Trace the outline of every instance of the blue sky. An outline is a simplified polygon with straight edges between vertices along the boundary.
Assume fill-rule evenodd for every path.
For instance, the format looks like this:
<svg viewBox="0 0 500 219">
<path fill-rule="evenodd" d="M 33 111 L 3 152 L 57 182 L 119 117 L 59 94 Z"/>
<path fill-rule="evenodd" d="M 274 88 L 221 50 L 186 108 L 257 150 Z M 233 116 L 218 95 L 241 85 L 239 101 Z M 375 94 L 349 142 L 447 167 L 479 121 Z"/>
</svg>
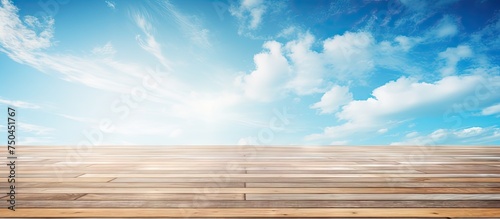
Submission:
<svg viewBox="0 0 500 219">
<path fill-rule="evenodd" d="M 27 145 L 119 145 L 126 144 L 169 145 L 216 144 L 301 145 L 382 145 L 390 144 L 445 145 L 500 144 L 500 3 L 494 0 L 470 1 L 460 0 L 300 1 L 221 0 L 217 1 L 108 1 L 98 0 L 80 1 L 62 0 L 18 1 L 0 0 L 0 81 L 0 107 L 14 106 L 18 109 L 19 143 Z M 6 115 L 0 117 L 0 128 L 6 137 Z"/>
</svg>

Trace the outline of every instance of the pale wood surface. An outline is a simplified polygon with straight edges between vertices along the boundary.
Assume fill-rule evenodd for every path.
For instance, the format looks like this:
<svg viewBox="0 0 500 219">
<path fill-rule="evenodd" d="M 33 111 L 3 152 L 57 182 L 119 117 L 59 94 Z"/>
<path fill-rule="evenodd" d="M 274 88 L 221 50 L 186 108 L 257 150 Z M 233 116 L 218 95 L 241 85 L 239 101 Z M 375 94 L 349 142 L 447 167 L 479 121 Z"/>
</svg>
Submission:
<svg viewBox="0 0 500 219">
<path fill-rule="evenodd" d="M 1 200 L 0 218 L 45 218 L 49 217 L 118 218 L 240 218 L 244 217 L 261 218 L 291 217 L 308 218 L 500 218 L 500 147 L 465 146 L 271 146 L 95 146 L 90 148 L 71 146 L 18 146 L 17 151 L 17 212 L 7 211 L 6 193 L 7 183 L 6 153 L 0 157 L 0 176 Z"/>
</svg>

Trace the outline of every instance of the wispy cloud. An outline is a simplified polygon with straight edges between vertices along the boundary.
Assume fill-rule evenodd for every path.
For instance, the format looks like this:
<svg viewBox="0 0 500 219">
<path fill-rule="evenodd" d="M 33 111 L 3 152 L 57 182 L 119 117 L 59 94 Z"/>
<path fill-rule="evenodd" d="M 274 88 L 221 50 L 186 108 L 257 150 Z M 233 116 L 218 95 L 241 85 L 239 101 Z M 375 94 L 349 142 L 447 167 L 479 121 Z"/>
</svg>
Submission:
<svg viewBox="0 0 500 219">
<path fill-rule="evenodd" d="M 20 122 L 19 125 L 19 129 L 23 132 L 25 132 L 37 135 L 46 135 L 52 133 L 55 129 L 48 127 L 41 126 L 28 123 Z"/>
<path fill-rule="evenodd" d="M 449 16 L 444 16 L 435 27 L 434 27 L 432 32 L 435 37 L 442 38 L 454 36 L 458 33 L 458 28 L 456 22 Z"/>
<path fill-rule="evenodd" d="M 96 123 L 97 121 L 96 119 L 90 118 L 81 117 L 68 115 L 64 114 L 57 114 L 60 116 L 64 118 L 68 119 L 82 123 L 90 124 L 91 123 Z"/>
<path fill-rule="evenodd" d="M 442 59 L 446 60 L 446 63 L 444 67 L 440 70 L 442 75 L 445 76 L 454 75 L 456 72 L 456 66 L 460 60 L 473 57 L 473 53 L 470 47 L 466 45 L 460 45 L 454 48 L 448 48 L 444 51 L 440 53 L 439 54 L 439 58 Z"/>
<path fill-rule="evenodd" d="M 500 129 L 495 127 L 476 127 L 478 126 L 461 129 L 438 129 L 429 134 L 425 135 L 421 135 L 417 133 L 412 133 L 412 135 L 407 135 L 402 141 L 396 142 L 391 143 L 391 145 L 430 145 L 451 144 L 455 145 L 460 144 L 464 145 L 475 144 L 486 144 L 500 139 Z"/>
<path fill-rule="evenodd" d="M 17 101 L 4 99 L 0 97 L 0 104 L 10 105 L 18 108 L 35 109 L 41 108 L 39 105 L 22 101 Z"/>
<path fill-rule="evenodd" d="M 243 28 L 247 28 L 251 30 L 254 30 L 258 28 L 262 22 L 263 16 L 266 12 L 267 8 L 264 4 L 264 0 L 242 0 L 240 4 L 236 5 L 232 5 L 230 8 L 230 13 L 239 19 Z"/>
<path fill-rule="evenodd" d="M 141 48 L 148 52 L 158 59 L 162 64 L 165 67 L 170 70 L 171 68 L 167 58 L 163 55 L 161 45 L 157 41 L 153 34 L 154 28 L 148 20 L 147 14 L 134 13 L 134 20 L 137 25 L 142 31 L 145 35 L 145 40 L 141 35 L 137 35 L 136 38 Z"/>
<path fill-rule="evenodd" d="M 481 115 L 491 115 L 500 114 L 500 103 L 498 104 L 497 104 L 484 108 L 481 113 L 483 114 Z"/>
<path fill-rule="evenodd" d="M 2 0 L 2 7 L 0 7 L 0 43 L 2 47 L 2 51 L 6 52 L 10 57 L 19 61 L 23 61 L 22 57 L 28 55 L 24 53 L 28 53 L 33 52 L 50 47 L 52 44 L 51 40 L 53 36 L 53 31 L 54 19 L 50 18 L 47 18 L 41 21 L 38 18 L 28 15 L 24 17 L 24 22 L 18 17 L 18 8 L 13 5 L 9 0 Z M 15 51 L 18 53 L 7 53 L 10 51 Z"/>
<path fill-rule="evenodd" d="M 116 9 L 116 3 L 113 1 L 105 1 L 106 5 L 110 8 L 114 10 Z"/>
<path fill-rule="evenodd" d="M 92 53 L 96 55 L 107 56 L 111 56 L 117 53 L 110 41 L 103 46 L 99 47 L 97 47 L 93 48 Z"/>
<path fill-rule="evenodd" d="M 145 70 L 138 66 L 133 64 L 123 64 L 111 59 L 102 60 L 102 59 L 90 57 L 81 57 L 68 54 L 56 54 L 46 51 L 52 44 L 54 19 L 47 19 L 43 23 L 28 15 L 28 21 L 22 21 L 19 19 L 18 10 L 10 1 L 4 0 L 0 9 L 0 39 L 1 51 L 5 53 L 12 59 L 20 63 L 28 65 L 48 74 L 56 74 L 65 80 L 84 84 L 90 87 L 117 92 L 124 93 L 130 91 L 130 86 L 137 83 L 144 75 Z M 106 50 L 100 49 L 93 51 L 104 51 L 111 52 L 109 45 Z"/>
<path fill-rule="evenodd" d="M 201 20 L 194 16 L 188 16 L 183 13 L 171 3 L 168 1 L 156 0 L 150 2 L 150 7 L 161 15 L 167 18 L 172 18 L 175 22 L 180 28 L 189 38 L 192 42 L 199 46 L 203 48 L 207 48 L 211 47 L 211 43 L 209 39 L 209 35 L 210 31 L 206 28 L 201 25 Z"/>
</svg>

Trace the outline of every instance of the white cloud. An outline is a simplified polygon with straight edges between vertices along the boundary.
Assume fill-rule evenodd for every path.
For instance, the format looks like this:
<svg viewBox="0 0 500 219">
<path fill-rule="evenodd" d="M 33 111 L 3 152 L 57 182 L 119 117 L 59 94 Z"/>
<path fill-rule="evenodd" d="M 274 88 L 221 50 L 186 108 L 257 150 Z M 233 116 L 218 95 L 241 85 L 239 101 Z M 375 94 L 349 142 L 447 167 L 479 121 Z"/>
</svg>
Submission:
<svg viewBox="0 0 500 219">
<path fill-rule="evenodd" d="M 446 60 L 446 65 L 440 70 L 442 75 L 447 76 L 452 75 L 456 73 L 456 66 L 459 61 L 468 58 L 472 57 L 473 53 L 469 46 L 467 45 L 460 45 L 456 47 L 451 47 L 440 53 L 439 54 L 439 58 L 442 59 Z"/>
<path fill-rule="evenodd" d="M 230 9 L 231 14 L 239 19 L 243 26 L 248 26 L 249 29 L 253 30 L 258 28 L 262 21 L 262 17 L 266 12 L 267 8 L 264 4 L 264 0 L 242 0 L 240 5 L 233 5 Z"/>
<path fill-rule="evenodd" d="M 19 125 L 19 129 L 23 132 L 31 133 L 37 135 L 46 135 L 51 133 L 55 130 L 52 128 L 46 127 L 32 124 L 20 122 L 18 125 Z"/>
<path fill-rule="evenodd" d="M 353 78 L 362 78 L 372 71 L 375 66 L 371 52 L 375 42 L 371 34 L 364 32 L 355 33 L 347 32 L 342 35 L 337 35 L 324 41 L 323 47 L 326 61 L 333 66 L 332 70 L 336 77 L 342 79 Z"/>
<path fill-rule="evenodd" d="M 287 55 L 290 59 L 291 67 L 295 77 L 289 81 L 287 85 L 288 88 L 295 91 L 299 95 L 314 93 L 321 91 L 321 86 L 323 85 L 326 72 L 325 61 L 322 54 L 311 50 L 312 45 L 315 40 L 311 34 L 307 33 L 296 40 L 286 43 L 286 49 Z"/>
<path fill-rule="evenodd" d="M 456 35 L 458 32 L 458 28 L 456 22 L 452 20 L 453 19 L 449 16 L 444 16 L 434 28 L 434 35 L 439 38 L 440 38 L 450 37 Z"/>
<path fill-rule="evenodd" d="M 129 95 L 135 90 L 145 88 L 147 93 L 147 101 L 142 102 L 134 111 L 144 108 L 164 114 L 175 115 L 168 118 L 186 118 L 198 121 L 209 121 L 213 124 L 225 119 L 231 119 L 241 121 L 246 120 L 234 111 L 233 106 L 239 103 L 240 97 L 235 94 L 224 91 L 216 92 L 200 92 L 167 73 L 160 67 L 154 70 L 142 65 L 126 62 L 117 61 L 114 57 L 103 57 L 89 56 L 81 57 L 69 54 L 56 53 L 53 49 L 48 49 L 51 45 L 52 36 L 44 37 L 49 34 L 36 34 L 44 31 L 35 32 L 41 28 L 30 28 L 38 23 L 31 17 L 25 24 L 18 19 L 17 8 L 5 0 L 0 7 L 0 38 L 1 50 L 17 62 L 33 67 L 45 73 L 54 75 L 68 81 L 80 83 L 90 87 Z M 168 60 L 163 56 L 162 47 L 154 35 L 155 31 L 147 14 L 132 13 L 133 20 L 143 33 L 138 38 L 139 44 L 145 50 L 161 61 L 168 69 Z M 149 135 L 148 130 L 152 133 L 165 136 L 188 136 L 189 128 L 174 126 L 170 127 L 157 126 L 158 118 L 149 118 L 142 122 L 142 127 L 155 127 L 156 129 L 143 128 L 139 130 L 133 125 L 117 126 L 116 133 L 119 136 L 129 135 L 135 138 L 134 132 L 143 135 Z M 93 50 L 96 54 L 110 54 L 115 50 L 110 43 Z M 21 102 L 3 100 L 5 103 L 16 104 L 21 107 L 34 108 L 40 107 Z M 84 118 L 69 116 L 62 116 L 68 119 L 95 124 L 95 121 L 88 121 Z M 182 25 L 186 27 L 194 27 L 179 14 L 173 14 L 178 18 L 177 22 L 188 22 Z M 156 89 L 150 90 L 144 86 L 144 81 L 149 77 L 148 84 L 157 82 Z M 52 20 L 46 31 L 54 29 Z M 182 121 L 178 124 L 185 124 L 189 122 Z M 164 1 L 158 1 L 160 5 Z M 171 111 L 165 112 L 166 108 Z"/>
<path fill-rule="evenodd" d="M 471 41 L 478 47 L 482 47 L 488 50 L 497 51 L 500 47 L 500 38 L 498 37 L 500 34 L 500 13 L 496 13 L 496 15 L 492 18 L 490 22 L 479 30 L 478 31 L 471 34 Z"/>
<path fill-rule="evenodd" d="M 42 72 L 49 74 L 57 74 L 63 79 L 67 81 L 78 82 L 86 85 L 90 87 L 117 92 L 130 92 L 130 85 L 137 84 L 137 79 L 141 79 L 144 75 L 145 70 L 133 64 L 122 64 L 110 59 L 97 59 L 94 57 L 80 57 L 64 54 L 53 54 L 44 50 L 52 45 L 52 36 L 54 20 L 49 18 L 42 26 L 31 27 L 35 23 L 32 18 L 27 24 L 22 22 L 17 14 L 18 10 L 10 1 L 3 1 L 0 10 L 0 44 L 2 48 L 0 50 L 6 54 L 15 61 L 35 68 Z"/>
<path fill-rule="evenodd" d="M 438 129 L 427 135 L 419 135 L 417 134 L 409 136 L 407 135 L 403 141 L 390 143 L 393 145 L 424 145 L 455 144 L 482 144 L 494 141 L 500 139 L 500 129 L 492 127 L 485 128 L 481 127 L 469 127 L 471 128 L 459 129 L 455 130 L 445 129 Z"/>
<path fill-rule="evenodd" d="M 97 47 L 93 48 L 92 53 L 96 55 L 105 56 L 111 56 L 117 53 L 116 52 L 110 41 L 103 46 L 101 47 Z"/>
<path fill-rule="evenodd" d="M 420 134 L 417 132 L 411 132 L 407 134 L 404 136 L 407 138 L 412 138 L 417 136 Z"/>
<path fill-rule="evenodd" d="M 478 135 L 485 131 L 483 128 L 479 127 L 472 127 L 470 128 L 464 129 L 456 132 L 454 133 L 457 137 L 462 138 L 477 136 Z"/>
<path fill-rule="evenodd" d="M 489 115 L 500 114 L 500 102 L 499 104 L 493 105 L 486 108 L 482 110 L 481 114 L 484 115 Z"/>
<path fill-rule="evenodd" d="M 3 104 L 13 106 L 17 108 L 35 109 L 41 108 L 40 107 L 40 106 L 35 104 L 22 101 L 18 101 L 8 100 L 0 98 L 0 104 Z"/>
<path fill-rule="evenodd" d="M 397 36 L 395 39 L 395 40 L 399 45 L 401 47 L 403 51 L 408 51 L 412 48 L 417 44 L 421 42 L 422 42 L 423 39 L 419 37 L 413 37 L 401 36 Z"/>
<path fill-rule="evenodd" d="M 356 33 L 346 32 L 345 34 L 332 37 L 320 42 L 323 46 L 323 52 L 314 51 L 312 47 L 316 42 L 314 37 L 309 33 L 299 35 L 298 39 L 290 41 L 283 47 L 277 41 L 269 41 L 264 44 L 264 48 L 269 50 L 269 52 L 263 52 L 254 56 L 254 61 L 257 69 L 248 75 L 240 76 L 236 79 L 237 84 L 242 87 L 247 96 L 264 101 L 270 101 L 277 97 L 289 92 L 293 92 L 299 95 L 305 95 L 316 93 L 325 92 L 329 86 L 328 79 L 335 79 L 341 81 L 364 80 L 367 76 L 375 68 L 375 63 L 372 57 L 372 52 L 376 45 L 371 34 L 363 32 Z"/>
<path fill-rule="evenodd" d="M 400 0 L 400 3 L 412 10 L 419 11 L 423 10 L 427 8 L 427 2 L 423 0 Z"/>
<path fill-rule="evenodd" d="M 201 25 L 200 19 L 190 15 L 190 16 L 186 15 L 180 11 L 169 1 L 158 0 L 151 2 L 151 8 L 155 10 L 167 19 L 171 20 L 173 17 L 173 20 L 189 38 L 192 42 L 199 46 L 206 48 L 211 47 L 211 43 L 209 39 L 209 35 L 210 31 Z"/>
<path fill-rule="evenodd" d="M 13 5 L 10 1 L 3 0 L 0 9 L 0 42 L 3 49 L 2 50 L 10 51 L 12 50 L 29 52 L 36 51 L 50 47 L 52 44 L 51 40 L 53 36 L 53 30 L 54 20 L 51 18 L 44 19 L 42 23 L 38 18 L 31 16 L 25 16 L 25 22 L 21 21 L 17 13 L 19 9 Z M 12 58 L 18 59 L 26 54 L 7 54 Z"/>
<path fill-rule="evenodd" d="M 390 144 L 392 145 L 434 145 L 439 143 L 446 139 L 448 136 L 448 131 L 444 129 L 438 129 L 428 135 L 424 136 L 419 136 L 418 134 L 410 136 L 407 135 L 405 140 L 400 142 L 394 142 Z"/>
<path fill-rule="evenodd" d="M 396 27 L 410 28 L 414 28 L 426 22 L 435 17 L 435 15 L 441 15 L 443 10 L 451 6 L 448 6 L 460 0 L 400 0 L 399 3 L 405 7 L 399 7 L 398 1 L 395 1 L 391 4 L 393 9 L 394 13 L 400 15 L 399 18 L 394 21 Z M 433 29 L 432 37 L 445 37 L 454 35 L 457 33 L 457 29 L 453 22 L 448 15 L 443 17 Z M 401 10 L 405 8 L 409 10 Z"/>
<path fill-rule="evenodd" d="M 393 115 L 416 108 L 420 108 L 437 103 L 445 104 L 441 101 L 449 102 L 459 99 L 464 93 L 473 91 L 476 86 L 484 79 L 480 76 L 464 76 L 460 77 L 454 76 L 448 76 L 434 83 L 419 82 L 415 79 L 402 77 L 395 81 L 389 82 L 382 86 L 375 89 L 372 93 L 373 97 L 366 100 L 358 101 L 353 101 L 344 107 L 342 111 L 338 115 L 339 119 L 355 121 L 370 121 L 380 116 Z M 459 84 L 462 86 L 455 86 Z"/>
<path fill-rule="evenodd" d="M 290 26 L 284 29 L 279 33 L 278 33 L 276 37 L 288 37 L 292 36 L 292 34 L 298 31 L 296 27 L 294 26 Z"/>
<path fill-rule="evenodd" d="M 115 8 L 116 10 L 116 3 L 113 1 L 105 1 L 106 5 L 110 8 L 114 10 Z"/>
<path fill-rule="evenodd" d="M 387 132 L 389 130 L 387 128 L 384 128 L 380 129 L 377 131 L 379 134 L 383 134 Z"/>
<path fill-rule="evenodd" d="M 139 28 L 142 30 L 145 35 L 145 39 L 140 35 L 136 35 L 136 39 L 141 47 L 142 48 L 146 51 L 153 55 L 156 58 L 162 63 L 162 65 L 168 69 L 170 69 L 170 65 L 167 60 L 164 56 L 161 49 L 161 46 L 157 41 L 152 32 L 153 32 L 153 28 L 151 24 L 149 22 L 144 15 L 137 13 L 134 16 L 134 20 Z"/>
<path fill-rule="evenodd" d="M 326 127 L 323 133 L 306 136 L 306 140 L 337 139 L 346 137 L 358 133 L 372 133 L 382 128 L 390 127 L 401 122 L 421 115 L 432 114 L 442 114 L 448 110 L 453 104 L 462 103 L 466 97 L 475 97 L 477 90 L 486 83 L 493 90 L 499 89 L 500 85 L 500 76 L 492 76 L 488 77 L 476 75 L 470 75 L 466 76 L 449 76 L 433 83 L 418 82 L 414 79 L 402 77 L 395 81 L 389 82 L 382 86 L 375 89 L 372 93 L 373 97 L 363 100 L 355 100 L 345 105 L 342 109 L 335 117 L 346 122 L 336 126 Z M 499 98 L 497 93 L 493 93 L 487 96 L 476 98 L 478 102 L 478 107 L 495 98 Z"/>
<path fill-rule="evenodd" d="M 349 88 L 336 85 L 337 86 L 334 86 L 322 96 L 321 100 L 310 107 L 313 109 L 320 109 L 320 113 L 323 114 L 327 114 L 337 112 L 339 108 L 340 107 L 352 101 L 353 99 L 352 93 L 349 92 Z"/>
<path fill-rule="evenodd" d="M 58 114 L 58 115 L 67 119 L 68 119 L 82 123 L 86 123 L 89 124 L 93 123 L 97 123 L 97 120 L 91 118 L 87 118 L 74 116 L 63 114 Z"/>
<path fill-rule="evenodd" d="M 263 47 L 269 51 L 260 53 L 254 56 L 254 60 L 256 67 L 256 69 L 248 75 L 239 76 L 236 80 L 236 84 L 242 87 L 245 93 L 245 95 L 251 98 L 263 101 L 270 101 L 277 96 L 281 94 L 287 77 L 289 77 L 290 71 L 287 59 L 283 55 L 282 50 L 282 46 L 279 42 L 271 41 L 265 43 Z"/>
</svg>

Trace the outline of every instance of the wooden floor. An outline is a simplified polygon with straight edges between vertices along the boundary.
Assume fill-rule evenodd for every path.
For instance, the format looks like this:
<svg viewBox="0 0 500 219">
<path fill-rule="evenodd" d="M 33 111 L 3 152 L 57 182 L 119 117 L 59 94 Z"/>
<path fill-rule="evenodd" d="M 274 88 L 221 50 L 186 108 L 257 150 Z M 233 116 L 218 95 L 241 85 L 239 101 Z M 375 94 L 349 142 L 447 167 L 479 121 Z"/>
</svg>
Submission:
<svg viewBox="0 0 500 219">
<path fill-rule="evenodd" d="M 7 180 L 6 153 L 0 157 L 1 201 L 0 218 L 33 217 L 44 218 L 48 217 L 125 218 L 202 218 L 206 217 L 219 218 L 269 218 L 286 217 L 311 218 L 500 218 L 500 147 L 402 146 L 305 146 L 301 147 L 253 146 L 180 146 L 176 147 L 128 146 L 96 146 L 90 148 L 71 146 L 18 146 L 17 151 L 16 212 L 7 209 Z"/>
</svg>

